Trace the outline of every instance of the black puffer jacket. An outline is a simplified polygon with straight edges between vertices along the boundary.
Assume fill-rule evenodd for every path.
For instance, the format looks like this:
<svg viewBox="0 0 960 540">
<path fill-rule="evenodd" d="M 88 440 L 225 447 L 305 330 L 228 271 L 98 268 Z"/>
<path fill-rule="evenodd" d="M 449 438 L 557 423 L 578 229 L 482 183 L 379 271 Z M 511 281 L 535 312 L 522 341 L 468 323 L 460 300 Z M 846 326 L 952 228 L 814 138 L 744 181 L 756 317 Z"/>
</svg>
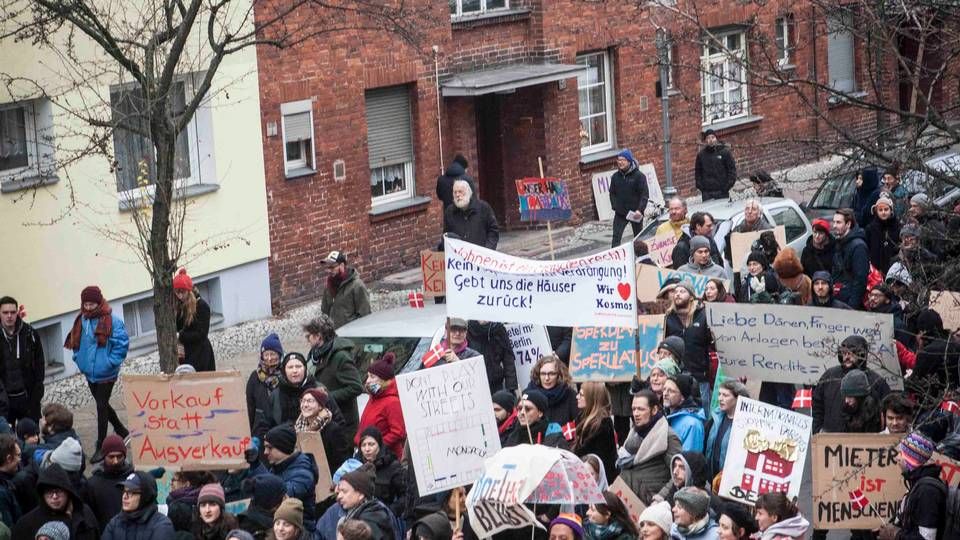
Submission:
<svg viewBox="0 0 960 540">
<path fill-rule="evenodd" d="M 388 507 L 381 502 L 375 499 L 367 499 L 354 508 L 347 511 L 345 518 L 359 520 L 365 522 L 371 529 L 372 533 L 371 540 L 393 540 L 398 531 L 394 531 L 393 523 Z"/>
<path fill-rule="evenodd" d="M 813 390 L 812 408 L 813 418 L 813 433 L 824 432 L 843 432 L 845 428 L 843 408 L 844 401 L 841 392 L 841 381 L 844 375 L 853 369 L 863 370 L 867 377 L 871 395 L 879 404 L 890 391 L 889 386 L 885 379 L 867 366 L 867 357 L 869 353 L 869 346 L 865 338 L 858 336 L 850 336 L 843 340 L 840 347 L 857 351 L 858 362 L 848 370 L 842 364 L 828 369 L 823 373 Z"/>
<path fill-rule="evenodd" d="M 612 176 L 609 191 L 609 197 L 613 211 L 620 217 L 625 217 L 629 211 L 638 211 L 643 212 L 646 208 L 649 197 L 649 190 L 646 177 L 637 167 L 635 163 L 631 163 L 626 173 L 618 169 Z"/>
<path fill-rule="evenodd" d="M 85 505 L 71 483 L 66 472 L 58 464 L 52 464 L 40 472 L 39 479 L 36 487 L 40 501 L 39 505 L 27 514 L 12 527 L 12 539 L 32 539 L 43 525 L 50 521 L 61 521 L 69 527 L 71 540 L 96 540 L 100 535 L 97 521 L 91 509 Z M 68 495 L 72 508 L 70 513 L 62 511 L 55 511 L 48 507 L 40 494 L 44 493 L 49 488 L 58 488 L 64 490 Z"/>
<path fill-rule="evenodd" d="M 695 173 L 696 187 L 701 191 L 729 191 L 735 184 L 737 175 L 735 162 L 730 150 L 724 145 L 719 143 L 714 146 L 706 146 L 697 154 L 695 166 Z"/>
<path fill-rule="evenodd" d="M 471 348 L 480 353 L 484 359 L 491 394 L 502 389 L 513 391 L 518 388 L 515 358 L 506 329 L 503 324 L 495 322 L 481 323 L 477 321 L 469 321 L 468 326 L 468 342 Z"/>
<path fill-rule="evenodd" d="M 672 310 L 665 317 L 665 332 L 664 337 L 677 336 L 682 337 L 685 346 L 683 360 L 684 368 L 699 382 L 708 381 L 708 376 L 710 364 L 709 353 L 709 348 L 712 342 L 712 335 L 707 325 L 706 310 L 701 306 L 695 309 L 693 317 L 689 327 L 684 326 L 684 322 L 676 312 Z"/>
<path fill-rule="evenodd" d="M 452 204 L 444 210 L 443 233 L 455 233 L 461 240 L 495 250 L 499 240 L 499 227 L 494 212 L 488 203 L 480 200 L 475 193 L 466 209 L 461 209 Z"/>
<path fill-rule="evenodd" d="M 198 372 L 207 371 L 215 371 L 216 367 L 213 348 L 208 338 L 211 315 L 211 311 L 207 302 L 197 295 L 197 303 L 195 316 L 191 324 L 187 325 L 184 317 L 178 314 L 177 321 L 178 340 L 184 346 L 185 356 L 182 363 L 192 365 Z"/>
</svg>

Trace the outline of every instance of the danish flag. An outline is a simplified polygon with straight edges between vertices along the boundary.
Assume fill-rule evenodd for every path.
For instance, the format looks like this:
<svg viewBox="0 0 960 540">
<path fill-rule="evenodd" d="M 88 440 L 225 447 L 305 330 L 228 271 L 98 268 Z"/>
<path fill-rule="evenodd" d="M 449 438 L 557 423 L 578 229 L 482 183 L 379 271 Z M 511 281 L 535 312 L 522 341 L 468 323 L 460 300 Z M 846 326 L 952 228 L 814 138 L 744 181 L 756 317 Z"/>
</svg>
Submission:
<svg viewBox="0 0 960 540">
<path fill-rule="evenodd" d="M 562 426 L 562 432 L 564 437 L 567 441 L 571 441 L 575 438 L 576 434 L 576 425 L 574 421 L 570 421 Z"/>
<path fill-rule="evenodd" d="M 812 405 L 812 389 L 799 389 L 796 393 L 792 404 L 792 408 L 795 409 L 810 408 Z"/>
<path fill-rule="evenodd" d="M 424 368 L 429 368 L 436 364 L 441 359 L 442 359 L 446 351 L 442 344 L 437 344 L 428 351 L 424 356 L 422 361 Z"/>
<path fill-rule="evenodd" d="M 856 489 L 848 493 L 853 507 L 858 510 L 862 510 L 867 507 L 870 503 L 860 489 Z"/>
<path fill-rule="evenodd" d="M 424 297 L 422 292 L 412 292 L 408 294 L 408 299 L 410 307 L 419 309 L 424 308 Z"/>
<path fill-rule="evenodd" d="M 960 404 L 957 403 L 957 401 L 950 400 L 946 400 L 941 403 L 941 410 L 951 413 L 955 415 L 960 415 Z"/>
</svg>

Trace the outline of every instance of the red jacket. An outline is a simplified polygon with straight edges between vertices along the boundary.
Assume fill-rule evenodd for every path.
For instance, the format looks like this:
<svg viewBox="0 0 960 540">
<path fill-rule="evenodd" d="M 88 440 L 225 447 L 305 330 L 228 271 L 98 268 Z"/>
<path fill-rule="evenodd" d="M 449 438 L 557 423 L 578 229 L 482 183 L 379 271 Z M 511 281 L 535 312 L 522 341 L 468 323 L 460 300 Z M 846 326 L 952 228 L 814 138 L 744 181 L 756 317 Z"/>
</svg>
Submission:
<svg viewBox="0 0 960 540">
<path fill-rule="evenodd" d="M 360 420 L 358 430 L 355 436 L 355 445 L 359 447 L 360 435 L 367 427 L 374 426 L 380 430 L 383 436 L 384 445 L 390 448 L 397 457 L 397 459 L 401 459 L 406 438 L 405 427 L 396 383 L 394 379 L 376 395 L 371 397 L 364 410 Z"/>
</svg>

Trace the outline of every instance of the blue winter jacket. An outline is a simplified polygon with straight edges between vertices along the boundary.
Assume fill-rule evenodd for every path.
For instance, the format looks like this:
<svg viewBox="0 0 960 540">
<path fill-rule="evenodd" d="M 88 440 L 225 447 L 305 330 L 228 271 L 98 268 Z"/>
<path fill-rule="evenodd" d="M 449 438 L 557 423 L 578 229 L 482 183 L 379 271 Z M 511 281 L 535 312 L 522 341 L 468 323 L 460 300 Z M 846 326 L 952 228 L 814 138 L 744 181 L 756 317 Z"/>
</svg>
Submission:
<svg viewBox="0 0 960 540">
<path fill-rule="evenodd" d="M 122 512 L 113 517 L 107 525 L 100 540 L 166 540 L 174 538 L 175 533 L 173 525 L 168 517 L 158 512 L 156 504 L 138 512 L 135 516 Z"/>
<path fill-rule="evenodd" d="M 719 431 L 725 415 L 718 407 L 712 413 L 712 419 L 711 428 L 707 436 L 704 452 L 709 470 L 710 464 L 714 462 L 713 450 Z M 728 429 L 720 443 L 718 463 L 720 463 L 722 467 L 725 462 L 725 458 L 729 441 L 730 429 Z M 719 471 L 710 470 L 711 477 L 717 474 Z"/>
<path fill-rule="evenodd" d="M 74 351 L 73 359 L 79 369 L 91 383 L 105 382 L 117 379 L 121 365 L 127 354 L 129 346 L 129 339 L 123 321 L 116 316 L 112 316 L 112 332 L 105 346 L 99 348 L 94 332 L 100 318 L 81 319 L 81 337 L 79 349 Z"/>
<path fill-rule="evenodd" d="M 693 451 L 700 452 L 703 450 L 704 438 L 704 425 L 706 418 L 701 408 L 685 407 L 669 414 L 666 418 L 671 428 L 680 440 L 684 451 Z"/>
<path fill-rule="evenodd" d="M 312 533 L 315 529 L 316 523 L 316 514 L 315 487 L 319 479 L 318 468 L 314 459 L 313 455 L 301 452 L 296 452 L 284 461 L 270 467 L 270 472 L 282 478 L 287 497 L 300 499 L 303 503 L 304 509 L 304 528 Z"/>
</svg>

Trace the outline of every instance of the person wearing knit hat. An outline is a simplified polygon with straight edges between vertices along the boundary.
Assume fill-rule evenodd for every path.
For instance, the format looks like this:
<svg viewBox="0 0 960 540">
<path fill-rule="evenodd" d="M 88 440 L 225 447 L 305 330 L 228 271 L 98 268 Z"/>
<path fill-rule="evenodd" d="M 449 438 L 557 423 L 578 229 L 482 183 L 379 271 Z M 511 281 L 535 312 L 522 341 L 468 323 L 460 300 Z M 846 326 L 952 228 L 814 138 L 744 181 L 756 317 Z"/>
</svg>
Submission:
<svg viewBox="0 0 960 540">
<path fill-rule="evenodd" d="M 453 532 L 449 518 L 445 512 L 441 511 L 437 511 L 426 515 L 418 520 L 413 526 L 411 530 L 411 539 L 418 540 L 447 540 L 453 537 Z"/>
<path fill-rule="evenodd" d="M 282 424 L 271 429 L 265 434 L 264 439 L 266 449 L 265 454 L 269 455 L 269 451 L 271 448 L 283 454 L 283 459 L 295 453 L 296 449 L 297 439 L 296 433 L 293 427 L 289 424 Z"/>
<path fill-rule="evenodd" d="M 725 502 L 718 523 L 721 538 L 736 540 L 747 540 L 759 530 L 756 520 L 744 505 L 731 502 Z"/>
<path fill-rule="evenodd" d="M 685 351 L 685 345 L 683 339 L 678 336 L 667 336 L 659 345 L 657 351 L 660 359 L 671 358 L 678 366 L 682 364 Z"/>
<path fill-rule="evenodd" d="M 727 275 L 726 271 L 722 265 L 716 264 L 712 257 L 710 239 L 704 236 L 697 235 L 690 238 L 690 255 L 688 261 L 678 268 L 679 271 L 693 273 L 712 277 L 725 279 Z"/>
<path fill-rule="evenodd" d="M 870 382 L 866 373 L 859 369 L 852 369 L 841 378 L 841 389 L 840 393 L 843 400 L 842 410 L 843 422 L 843 432 L 850 433 L 878 433 L 882 428 L 882 422 L 880 401 L 871 395 Z"/>
<path fill-rule="evenodd" d="M 865 373 L 858 369 L 853 369 L 844 375 L 841 381 L 841 396 L 845 398 L 852 397 L 863 397 L 870 394 L 870 387 L 869 382 Z"/>
<path fill-rule="evenodd" d="M 200 296 L 186 270 L 182 267 L 175 276 L 173 282 L 177 318 L 178 352 L 180 356 L 180 363 L 193 366 L 197 372 L 216 371 L 214 351 L 208 337 L 211 317 L 211 310 L 208 303 Z"/>
<path fill-rule="evenodd" d="M 616 160 L 617 169 L 610 178 L 609 199 L 614 214 L 611 243 L 611 247 L 615 248 L 619 246 L 626 226 L 630 224 L 632 232 L 632 237 L 636 237 L 642 229 L 643 216 L 649 200 L 649 189 L 646 177 L 639 169 L 636 161 L 630 149 L 624 148 L 618 154 Z M 632 213 L 640 215 L 639 220 L 628 220 L 627 216 Z"/>
<path fill-rule="evenodd" d="M 273 537 L 277 540 L 297 540 L 302 538 L 305 524 L 304 521 L 304 507 L 303 502 L 295 498 L 288 498 L 283 500 L 277 509 L 274 514 Z"/>
<path fill-rule="evenodd" d="M 740 290 L 739 303 L 774 303 L 783 287 L 775 271 L 770 265 L 766 255 L 762 251 L 752 250 L 747 258 L 747 267 L 748 273 Z"/>
<path fill-rule="evenodd" d="M 894 540 L 900 538 L 944 538 L 953 537 L 941 530 L 947 519 L 946 511 L 949 492 L 941 477 L 941 465 L 928 462 L 936 448 L 936 444 L 920 431 L 913 431 L 899 442 L 897 461 L 907 485 L 907 495 L 899 506 L 898 523 L 904 526 L 903 529 L 894 525 L 885 525 L 879 529 L 877 536 L 880 540 Z"/>
<path fill-rule="evenodd" d="M 239 526 L 236 517 L 225 511 L 225 497 L 223 487 L 218 483 L 211 483 L 201 487 L 197 501 L 197 510 L 195 514 L 191 530 L 196 538 L 224 538 L 227 532 Z"/>
<path fill-rule="evenodd" d="M 359 434 L 368 427 L 373 426 L 377 427 L 383 435 L 384 445 L 390 449 L 398 459 L 402 458 L 406 434 L 397 385 L 393 374 L 394 356 L 393 352 L 388 352 L 370 366 L 385 376 L 389 374 L 389 378 L 382 378 L 373 371 L 368 370 L 368 374 L 364 387 L 370 398 L 361 416 L 354 441 L 354 446 L 360 446 Z"/>
<path fill-rule="evenodd" d="M 270 333 L 263 340 L 260 347 L 260 355 L 257 368 L 250 374 L 246 387 L 246 394 L 248 418 L 251 433 L 254 429 L 257 418 L 257 411 L 272 411 L 272 403 L 270 399 L 270 394 L 272 390 L 278 387 L 280 380 L 280 362 L 284 352 L 279 336 L 275 333 Z"/>
<path fill-rule="evenodd" d="M 375 499 L 376 479 L 375 466 L 371 463 L 366 463 L 358 469 L 343 475 L 338 485 L 337 496 L 337 501 L 346 512 L 344 518 L 363 521 L 369 525 L 373 531 L 373 538 L 390 538 L 394 536 L 393 525 L 388 508 L 381 502 Z"/>
<path fill-rule="evenodd" d="M 265 536 L 267 531 L 273 528 L 274 513 L 284 499 L 286 493 L 283 481 L 279 476 L 268 473 L 258 475 L 244 480 L 242 486 L 244 494 L 250 496 L 250 505 L 237 516 L 241 529 Z"/>
<path fill-rule="evenodd" d="M 660 501 L 646 507 L 641 513 L 638 519 L 641 533 L 641 538 L 645 540 L 668 540 L 673 524 L 673 516 L 670 504 L 665 501 Z"/>
<path fill-rule="evenodd" d="M 735 185 L 737 178 L 737 169 L 735 160 L 730 150 L 726 145 L 719 141 L 716 132 L 712 129 L 706 129 L 702 134 L 703 148 L 697 153 L 695 161 L 695 186 L 701 193 L 703 202 L 716 199 L 721 199 L 725 200 L 730 198 L 730 191 Z"/>
<path fill-rule="evenodd" d="M 304 519 L 307 529 L 312 531 L 315 527 L 316 513 L 316 492 L 315 488 L 319 475 L 316 462 L 313 455 L 297 450 L 297 436 L 292 424 L 286 423 L 270 429 L 264 437 L 264 456 L 267 463 L 269 472 L 278 476 L 283 480 L 287 496 L 300 499 L 304 504 Z"/>
<path fill-rule="evenodd" d="M 59 465 L 66 471 L 75 473 L 80 472 L 83 466 L 83 451 L 79 442 L 74 438 L 68 437 L 56 448 L 44 456 L 44 463 L 55 463 Z"/>
<path fill-rule="evenodd" d="M 708 493 L 697 487 L 686 487 L 679 490 L 674 496 L 673 516 L 674 522 L 670 535 L 685 540 L 689 538 L 717 538 L 719 534 L 719 529 L 716 523 L 711 517 L 709 513 L 710 498 Z"/>
<path fill-rule="evenodd" d="M 129 339 L 123 320 L 115 316 L 99 288 L 95 286 L 87 286 L 81 294 L 81 310 L 65 340 L 64 347 L 73 351 L 73 361 L 86 378 L 88 386 L 96 404 L 97 418 L 97 429 L 96 450 L 90 461 L 95 463 L 102 459 L 101 445 L 107 434 L 108 424 L 112 425 L 115 433 L 125 438 L 130 434 L 109 402 L 113 388 L 119 376 L 120 368 L 127 355 L 129 344 Z"/>
<path fill-rule="evenodd" d="M 253 534 L 242 529 L 235 529 L 228 532 L 224 540 L 255 540 Z"/>
<path fill-rule="evenodd" d="M 901 228 L 899 216 L 894 212 L 894 201 L 884 192 L 870 210 L 874 217 L 864 228 L 865 239 L 867 244 L 870 261 L 881 273 L 885 274 L 896 257 L 899 249 Z"/>
<path fill-rule="evenodd" d="M 831 231 L 831 226 L 828 220 L 821 218 L 819 218 L 812 221 L 812 229 L 820 231 L 827 235 L 829 235 Z"/>
<path fill-rule="evenodd" d="M 360 444 L 354 458 L 363 462 L 373 464 L 375 468 L 375 497 L 393 510 L 397 514 L 402 514 L 406 487 L 405 473 L 400 462 L 383 444 L 381 431 L 373 425 L 363 431 L 360 436 Z"/>
<path fill-rule="evenodd" d="M 868 411 L 855 412 L 858 408 L 851 397 L 849 404 L 842 393 L 842 382 L 846 375 L 854 369 L 859 370 L 866 376 L 869 393 L 873 403 L 862 402 L 875 410 L 876 418 L 868 421 L 865 425 L 872 426 L 879 424 L 879 404 L 886 395 L 890 393 L 890 387 L 882 375 L 868 366 L 868 360 L 871 355 L 871 343 L 861 335 L 850 335 L 842 340 L 837 351 L 838 365 L 831 367 L 824 371 L 813 390 L 812 402 L 813 434 L 822 430 L 826 432 L 844 432 L 846 425 L 853 418 L 862 414 L 873 414 Z M 865 427 L 865 432 L 871 429 Z M 880 431 L 878 427 L 874 432 Z"/>
<path fill-rule="evenodd" d="M 571 513 L 561 513 L 551 521 L 548 529 L 551 539 L 562 540 L 582 540 L 584 537 L 584 530 L 582 525 L 582 521 L 579 515 Z"/>
<path fill-rule="evenodd" d="M 105 524 L 122 511 L 122 492 L 117 489 L 117 483 L 123 481 L 133 470 L 133 465 L 127 462 L 127 449 L 119 435 L 111 434 L 103 441 L 102 448 L 104 458 L 100 467 L 96 468 L 87 480 L 88 502 L 100 524 Z"/>
<path fill-rule="evenodd" d="M 378 359 L 371 363 L 367 372 L 374 375 L 383 381 L 391 380 L 395 378 L 395 356 L 392 352 L 388 352 Z"/>
<path fill-rule="evenodd" d="M 498 430 L 501 442 L 501 447 L 505 443 L 510 434 L 517 424 L 516 394 L 505 390 L 499 390 L 493 394 L 492 398 L 493 404 L 494 415 L 497 422 Z"/>
<path fill-rule="evenodd" d="M 512 431 L 506 438 L 503 447 L 510 447 L 521 444 L 540 444 L 567 449 L 568 445 L 557 423 L 551 424 L 546 415 L 549 405 L 548 397 L 540 390 L 529 388 L 524 390 L 517 407 L 517 424 Z M 550 425 L 556 429 L 550 430 Z"/>
<path fill-rule="evenodd" d="M 821 271 L 832 272 L 833 262 L 836 247 L 836 243 L 831 235 L 831 227 L 829 222 L 821 217 L 812 221 L 812 233 L 805 243 L 800 256 L 800 260 L 805 274 L 813 278 L 814 273 Z"/>
<path fill-rule="evenodd" d="M 906 471 L 912 471 L 925 465 L 936 449 L 936 444 L 927 437 L 921 431 L 915 431 L 906 436 L 899 444 L 898 449 L 900 453 L 898 461 L 902 469 Z"/>
<path fill-rule="evenodd" d="M 64 522 L 58 521 L 49 521 L 38 530 L 34 538 L 37 540 L 70 540 L 71 536 L 69 527 Z"/>
<path fill-rule="evenodd" d="M 665 354 L 651 369 L 650 374 L 646 383 L 642 382 L 635 374 L 631 383 L 630 393 L 635 394 L 645 387 L 647 387 L 656 393 L 658 397 L 662 399 L 665 383 L 669 377 L 675 376 L 681 372 L 678 362 L 673 358 L 671 354 Z M 658 351 L 663 350 L 662 344 Z M 677 336 L 670 336 L 672 338 Z"/>
</svg>

